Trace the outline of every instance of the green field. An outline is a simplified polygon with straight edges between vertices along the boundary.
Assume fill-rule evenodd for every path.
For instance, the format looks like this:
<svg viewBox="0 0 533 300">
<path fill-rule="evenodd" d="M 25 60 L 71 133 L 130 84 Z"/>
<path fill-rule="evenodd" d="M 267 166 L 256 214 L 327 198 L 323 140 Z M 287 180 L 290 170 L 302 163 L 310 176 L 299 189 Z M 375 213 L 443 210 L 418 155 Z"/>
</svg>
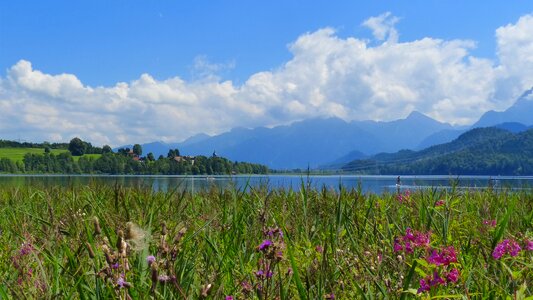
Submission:
<svg viewBox="0 0 533 300">
<path fill-rule="evenodd" d="M 23 161 L 24 155 L 28 153 L 37 154 L 44 154 L 44 148 L 0 148 L 0 158 L 7 158 L 15 162 L 18 161 Z M 56 155 L 64 152 L 68 152 L 68 150 L 58 149 L 51 149 L 51 153 Z M 96 158 L 100 157 L 100 154 L 87 154 L 83 156 Z M 73 157 L 76 162 L 80 157 L 77 156 Z"/>
<path fill-rule="evenodd" d="M 251 188 L 247 191 L 214 189 L 199 193 L 173 191 L 156 193 L 149 189 L 131 189 L 93 185 L 83 187 L 0 187 L 0 298 L 13 299 L 345 299 L 531 299 L 533 292 L 533 197 L 532 191 L 449 191 L 430 189 L 406 194 L 365 195 L 357 190 L 307 189 L 303 183 L 301 190 Z"/>
</svg>

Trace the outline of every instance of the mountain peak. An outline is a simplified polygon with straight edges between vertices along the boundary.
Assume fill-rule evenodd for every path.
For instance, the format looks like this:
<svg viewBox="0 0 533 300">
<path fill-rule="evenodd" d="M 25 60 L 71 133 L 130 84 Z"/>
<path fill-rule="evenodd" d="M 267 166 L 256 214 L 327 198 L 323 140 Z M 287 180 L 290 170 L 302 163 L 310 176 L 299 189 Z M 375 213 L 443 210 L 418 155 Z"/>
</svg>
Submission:
<svg viewBox="0 0 533 300">
<path fill-rule="evenodd" d="M 407 117 L 406 119 L 417 119 L 415 120 L 424 119 L 431 119 L 431 118 L 422 113 L 418 111 L 412 111 Z"/>
</svg>

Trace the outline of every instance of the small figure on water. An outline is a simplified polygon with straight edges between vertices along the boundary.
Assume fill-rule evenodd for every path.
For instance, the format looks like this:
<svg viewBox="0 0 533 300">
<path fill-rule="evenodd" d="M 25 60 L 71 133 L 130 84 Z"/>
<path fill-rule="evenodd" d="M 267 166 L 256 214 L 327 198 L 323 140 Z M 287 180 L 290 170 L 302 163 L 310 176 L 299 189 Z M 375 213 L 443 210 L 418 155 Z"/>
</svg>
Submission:
<svg viewBox="0 0 533 300">
<path fill-rule="evenodd" d="M 397 176 L 396 185 L 398 195 L 399 194 L 400 194 L 401 183 L 401 179 L 400 176 Z"/>
</svg>

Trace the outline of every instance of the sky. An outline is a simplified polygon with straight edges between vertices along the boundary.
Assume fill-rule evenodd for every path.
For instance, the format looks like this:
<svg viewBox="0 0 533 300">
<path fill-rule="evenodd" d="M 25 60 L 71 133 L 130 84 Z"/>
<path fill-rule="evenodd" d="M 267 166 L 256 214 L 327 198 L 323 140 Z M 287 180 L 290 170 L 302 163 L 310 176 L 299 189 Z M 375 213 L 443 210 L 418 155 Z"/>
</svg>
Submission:
<svg viewBox="0 0 533 300">
<path fill-rule="evenodd" d="M 274 126 L 308 118 L 337 117 L 347 121 L 368 119 L 386 121 L 404 118 L 412 111 L 416 110 L 440 121 L 458 125 L 472 124 L 487 110 L 505 110 L 513 101 L 533 84 L 533 2 L 522 0 L 498 1 L 438 1 L 434 0 L 394 1 L 256 1 L 226 0 L 166 1 L 103 0 L 81 1 L 28 1 L 0 1 L 0 138 L 33 141 L 67 142 L 77 136 L 96 145 L 108 144 L 113 146 L 154 141 L 176 142 L 199 133 L 216 134 L 238 127 Z"/>
</svg>

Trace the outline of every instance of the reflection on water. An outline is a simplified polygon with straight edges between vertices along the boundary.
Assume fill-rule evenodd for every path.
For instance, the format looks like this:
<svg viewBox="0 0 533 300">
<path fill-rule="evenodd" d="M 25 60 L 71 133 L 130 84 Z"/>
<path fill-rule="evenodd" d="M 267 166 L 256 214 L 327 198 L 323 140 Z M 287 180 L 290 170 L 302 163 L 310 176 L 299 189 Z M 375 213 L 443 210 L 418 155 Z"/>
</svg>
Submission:
<svg viewBox="0 0 533 300">
<path fill-rule="evenodd" d="M 199 191 L 215 186 L 222 188 L 233 187 L 240 189 L 252 187 L 266 186 L 270 188 L 291 188 L 297 190 L 304 186 L 319 188 L 338 189 L 341 185 L 348 189 L 360 187 L 364 193 L 373 192 L 373 193 L 394 192 L 397 188 L 397 176 L 360 176 L 350 175 L 312 176 L 286 175 L 242 176 L 116 176 L 104 175 L 100 176 L 86 175 L 67 176 L 59 175 L 0 175 L 0 185 L 5 186 L 35 186 L 39 187 L 56 186 L 64 186 L 71 187 L 89 185 L 119 185 L 127 187 L 149 188 L 155 191 L 180 190 Z M 444 176 L 401 176 L 400 188 L 403 190 L 407 189 L 434 188 L 440 189 L 454 186 L 459 189 L 477 189 L 490 187 L 497 188 L 528 189 L 533 186 L 533 177 L 516 177 L 462 176 L 458 177 Z"/>
</svg>

